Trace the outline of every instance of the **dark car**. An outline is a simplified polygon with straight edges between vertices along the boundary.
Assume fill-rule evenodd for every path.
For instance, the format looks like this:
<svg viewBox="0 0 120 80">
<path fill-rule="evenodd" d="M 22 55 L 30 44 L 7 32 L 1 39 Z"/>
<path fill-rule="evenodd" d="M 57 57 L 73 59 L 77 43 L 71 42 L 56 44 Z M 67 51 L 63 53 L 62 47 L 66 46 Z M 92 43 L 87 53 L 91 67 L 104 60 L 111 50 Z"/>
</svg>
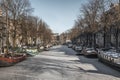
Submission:
<svg viewBox="0 0 120 80">
<path fill-rule="evenodd" d="M 96 50 L 93 48 L 84 48 L 82 52 L 84 55 L 88 57 L 89 56 L 94 56 L 92 57 L 96 56 L 97 58 L 97 54 L 98 55 Z"/>
<path fill-rule="evenodd" d="M 68 46 L 68 48 L 72 48 L 72 43 L 69 43 Z"/>
</svg>

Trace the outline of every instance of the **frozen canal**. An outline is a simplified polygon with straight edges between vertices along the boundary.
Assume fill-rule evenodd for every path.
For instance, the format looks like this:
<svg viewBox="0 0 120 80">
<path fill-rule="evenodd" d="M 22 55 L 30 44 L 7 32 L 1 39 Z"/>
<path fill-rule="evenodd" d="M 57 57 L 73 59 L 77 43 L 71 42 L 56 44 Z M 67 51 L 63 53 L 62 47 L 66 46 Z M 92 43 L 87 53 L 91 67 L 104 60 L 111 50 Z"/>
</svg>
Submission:
<svg viewBox="0 0 120 80">
<path fill-rule="evenodd" d="M 85 58 L 84 56 L 76 56 L 76 51 L 75 53 L 72 49 L 65 47 L 67 46 L 60 46 L 62 45 L 53 47 L 48 51 L 41 52 L 39 55 L 32 57 L 31 57 L 26 60 L 15 65 L 11 67 L 4 67 L 0 68 L 0 80 L 120 80 L 120 72 L 118 72 L 107 66 L 101 63 L 96 59 Z"/>
</svg>

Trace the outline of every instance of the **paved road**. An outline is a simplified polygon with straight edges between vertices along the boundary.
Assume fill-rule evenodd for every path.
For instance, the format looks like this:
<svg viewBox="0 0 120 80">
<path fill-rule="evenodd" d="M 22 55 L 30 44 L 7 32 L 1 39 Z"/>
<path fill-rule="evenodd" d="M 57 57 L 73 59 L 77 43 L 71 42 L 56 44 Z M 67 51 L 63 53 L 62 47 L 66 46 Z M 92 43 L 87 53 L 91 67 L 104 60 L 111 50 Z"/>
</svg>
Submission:
<svg viewBox="0 0 120 80">
<path fill-rule="evenodd" d="M 15 65 L 15 66 L 10 67 L 0 68 L 0 80 L 120 80 L 120 72 L 118 72 L 105 65 L 101 63 L 96 59 L 85 58 L 84 56 L 76 56 L 76 51 L 75 53 L 72 49 L 65 47 L 67 46 L 56 46 L 47 51 L 43 52 L 38 55 L 34 57 L 29 58 L 26 60 L 20 63 Z"/>
</svg>

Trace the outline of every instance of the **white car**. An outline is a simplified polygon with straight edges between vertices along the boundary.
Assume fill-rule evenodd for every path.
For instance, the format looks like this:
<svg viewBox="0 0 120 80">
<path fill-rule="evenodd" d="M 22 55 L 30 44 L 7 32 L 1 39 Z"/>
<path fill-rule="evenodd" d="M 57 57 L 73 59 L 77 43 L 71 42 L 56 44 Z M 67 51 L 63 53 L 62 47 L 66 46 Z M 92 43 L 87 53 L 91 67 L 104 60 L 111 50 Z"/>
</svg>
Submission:
<svg viewBox="0 0 120 80">
<path fill-rule="evenodd" d="M 82 49 L 82 47 L 80 46 L 75 46 L 75 50 L 77 51 L 81 51 Z"/>
<path fill-rule="evenodd" d="M 120 54 L 113 50 L 109 50 L 107 51 L 100 51 L 99 54 L 99 59 L 103 59 L 110 62 L 120 64 Z"/>
<path fill-rule="evenodd" d="M 44 46 L 40 46 L 40 49 L 43 50 L 44 48 Z"/>
</svg>

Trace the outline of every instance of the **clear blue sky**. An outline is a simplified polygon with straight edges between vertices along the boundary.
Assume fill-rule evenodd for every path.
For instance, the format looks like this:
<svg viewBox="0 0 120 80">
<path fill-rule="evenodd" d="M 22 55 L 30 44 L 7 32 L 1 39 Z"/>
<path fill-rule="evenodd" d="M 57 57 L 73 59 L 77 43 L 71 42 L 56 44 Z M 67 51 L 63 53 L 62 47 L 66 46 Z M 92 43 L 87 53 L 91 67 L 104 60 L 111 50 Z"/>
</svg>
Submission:
<svg viewBox="0 0 120 80">
<path fill-rule="evenodd" d="M 82 3 L 83 5 L 86 0 L 30 0 L 31 4 L 31 5 L 34 9 L 33 15 L 38 16 L 38 17 L 43 19 L 50 27 L 53 31 L 53 32 L 57 33 L 61 33 L 71 28 L 72 28 L 72 27 L 74 24 L 74 20 L 76 20 L 78 15 L 80 14 L 80 8 Z"/>
</svg>

